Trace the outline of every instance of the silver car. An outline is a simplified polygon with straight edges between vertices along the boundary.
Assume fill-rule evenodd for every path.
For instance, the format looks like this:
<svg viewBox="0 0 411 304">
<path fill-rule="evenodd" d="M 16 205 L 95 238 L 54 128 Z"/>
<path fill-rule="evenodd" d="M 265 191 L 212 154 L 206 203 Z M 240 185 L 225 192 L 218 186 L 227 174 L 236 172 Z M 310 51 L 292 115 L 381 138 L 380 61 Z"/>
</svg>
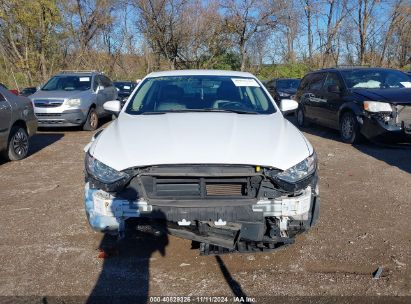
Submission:
<svg viewBox="0 0 411 304">
<path fill-rule="evenodd" d="M 4 87 L 0 86 L 0 152 L 9 160 L 20 160 L 27 156 L 29 148 L 29 138 L 37 131 L 37 120 L 34 114 L 32 102 L 28 98 L 21 96 L 17 96 L 8 91 Z"/>
<path fill-rule="evenodd" d="M 117 90 L 109 78 L 103 74 L 95 71 L 63 71 L 54 76 L 43 86 L 36 92 L 28 97 L 33 101 L 35 114 L 38 119 L 39 127 L 63 127 L 80 126 L 85 130 L 95 130 L 98 126 L 99 118 L 107 115 L 103 108 L 103 104 L 108 101 L 117 99 Z"/>
</svg>

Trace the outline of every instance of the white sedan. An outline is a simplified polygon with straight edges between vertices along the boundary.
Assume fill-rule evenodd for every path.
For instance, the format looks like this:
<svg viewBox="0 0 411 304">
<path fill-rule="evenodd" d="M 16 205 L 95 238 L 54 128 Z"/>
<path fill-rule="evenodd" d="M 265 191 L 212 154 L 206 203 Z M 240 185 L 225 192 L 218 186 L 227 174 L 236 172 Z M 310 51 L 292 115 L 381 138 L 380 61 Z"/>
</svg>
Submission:
<svg viewBox="0 0 411 304">
<path fill-rule="evenodd" d="M 86 160 L 85 209 L 91 227 L 97 231 L 124 236 L 128 224 L 141 220 L 163 227 L 166 232 L 204 244 L 199 247 L 206 251 L 242 252 L 274 249 L 282 245 L 292 243 L 296 234 L 305 231 L 315 224 L 319 213 L 319 201 L 316 154 L 311 145 L 299 130 L 283 117 L 283 112 L 294 111 L 297 107 L 296 101 L 284 99 L 279 108 L 260 81 L 252 74 L 241 72 L 202 70 L 188 70 L 150 73 L 136 88 L 122 109 L 118 101 L 108 101 L 104 106 L 106 111 L 118 116 L 107 128 L 95 135 L 86 148 Z"/>
</svg>

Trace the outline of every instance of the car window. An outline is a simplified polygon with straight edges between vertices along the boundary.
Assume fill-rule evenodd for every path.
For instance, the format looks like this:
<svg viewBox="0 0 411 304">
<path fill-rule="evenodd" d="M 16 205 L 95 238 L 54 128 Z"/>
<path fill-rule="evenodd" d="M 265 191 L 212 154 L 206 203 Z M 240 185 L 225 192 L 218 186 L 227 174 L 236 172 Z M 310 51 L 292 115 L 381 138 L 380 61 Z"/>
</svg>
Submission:
<svg viewBox="0 0 411 304">
<path fill-rule="evenodd" d="M 324 79 L 326 74 L 324 73 L 316 73 L 312 75 L 312 79 L 310 81 L 309 88 L 312 90 L 319 90 L 322 88 Z"/>
<path fill-rule="evenodd" d="M 324 88 L 328 89 L 327 88 L 332 85 L 337 85 L 340 89 L 342 88 L 342 84 L 337 74 L 335 73 L 328 73 L 326 79 L 324 83 Z"/>
<path fill-rule="evenodd" d="M 275 112 L 275 108 L 271 101 L 254 78 L 233 77 L 223 76 L 169 76 L 165 77 L 148 78 L 140 86 L 138 90 L 132 97 L 127 107 L 126 112 L 130 114 L 143 114 L 147 112 L 170 112 L 177 111 L 181 112 L 186 111 L 226 111 L 249 112 L 260 114 L 270 114 Z"/>
<path fill-rule="evenodd" d="M 309 74 L 305 76 L 302 80 L 300 86 L 300 90 L 303 90 L 308 89 L 311 79 L 312 81 L 313 75 L 314 74 Z"/>
<path fill-rule="evenodd" d="M 107 87 L 113 86 L 113 85 L 109 78 L 103 75 L 100 75 L 101 84 L 106 88 Z"/>
<path fill-rule="evenodd" d="M 100 85 L 99 75 L 95 75 L 93 81 L 93 90 L 96 91 L 98 86 Z"/>
<path fill-rule="evenodd" d="M 5 101 L 6 100 L 4 96 L 0 93 L 0 101 Z"/>
<path fill-rule="evenodd" d="M 87 75 L 76 76 L 72 75 L 59 75 L 51 78 L 42 88 L 42 90 L 47 91 L 57 91 L 55 90 L 72 91 L 77 90 L 82 91 L 89 90 L 91 86 L 91 76 Z"/>
</svg>

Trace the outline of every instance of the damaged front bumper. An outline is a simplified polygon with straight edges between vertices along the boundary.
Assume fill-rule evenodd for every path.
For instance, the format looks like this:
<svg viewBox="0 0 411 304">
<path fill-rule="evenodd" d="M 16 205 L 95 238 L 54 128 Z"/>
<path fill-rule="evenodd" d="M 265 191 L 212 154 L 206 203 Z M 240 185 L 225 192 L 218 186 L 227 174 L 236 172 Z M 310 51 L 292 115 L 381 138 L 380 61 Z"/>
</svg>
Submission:
<svg viewBox="0 0 411 304">
<path fill-rule="evenodd" d="M 361 132 L 364 136 L 370 140 L 383 143 L 411 143 L 411 104 L 406 105 L 398 105 L 393 107 L 394 111 L 390 113 L 365 113 L 365 115 L 360 118 Z"/>
<path fill-rule="evenodd" d="M 168 232 L 179 237 L 222 247 L 232 251 L 236 250 L 240 251 L 251 244 L 255 248 L 274 248 L 281 245 L 292 243 L 294 236 L 307 230 L 315 224 L 318 218 L 320 201 L 316 173 L 303 183 L 301 188 L 291 192 L 282 192 L 267 185 L 268 181 L 253 177 L 247 180 L 247 189 L 242 190 L 243 196 L 235 198 L 237 187 L 243 179 L 235 179 L 236 184 L 217 184 L 221 179 L 208 183 L 208 179 L 203 177 L 199 178 L 199 187 L 193 180 L 178 179 L 174 176 L 161 179 L 161 183 L 142 176 L 137 177 L 134 184 L 138 188 L 133 188 L 133 180 L 126 188 L 116 192 L 100 190 L 92 178 L 86 178 L 85 195 L 85 207 L 88 220 L 94 230 L 107 233 L 121 235 L 125 233 L 127 222 L 132 219 L 147 219 L 164 223 Z M 199 188 L 199 195 L 207 195 L 202 193 L 202 184 L 205 184 L 204 189 L 214 195 L 211 199 L 206 197 L 194 199 L 194 189 Z M 192 195 L 188 198 L 174 198 L 167 196 L 172 193 L 178 189 L 180 195 Z M 184 189 L 177 188 L 179 182 L 183 183 Z M 170 179 L 173 183 L 166 184 Z M 228 193 L 235 196 L 228 197 Z"/>
</svg>

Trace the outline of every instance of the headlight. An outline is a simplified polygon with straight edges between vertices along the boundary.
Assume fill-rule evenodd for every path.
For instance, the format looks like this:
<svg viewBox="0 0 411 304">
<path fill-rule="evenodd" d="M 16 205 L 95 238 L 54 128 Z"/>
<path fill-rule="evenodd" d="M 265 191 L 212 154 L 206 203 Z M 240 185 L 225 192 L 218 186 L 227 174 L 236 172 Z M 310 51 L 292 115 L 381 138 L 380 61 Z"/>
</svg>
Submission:
<svg viewBox="0 0 411 304">
<path fill-rule="evenodd" d="M 390 104 L 389 103 L 372 101 L 364 101 L 363 106 L 364 106 L 364 110 L 375 113 L 378 112 L 392 112 L 392 108 Z"/>
<path fill-rule="evenodd" d="M 88 152 L 86 155 L 85 164 L 87 172 L 99 181 L 107 184 L 111 184 L 120 180 L 129 178 L 129 175 L 123 172 L 120 172 L 106 165 L 90 155 Z"/>
<path fill-rule="evenodd" d="M 81 102 L 81 100 L 79 99 L 70 99 L 66 101 L 66 105 L 70 106 L 71 107 L 76 107 L 80 106 Z"/>
<path fill-rule="evenodd" d="M 279 96 L 282 97 L 287 97 L 291 95 L 283 92 L 279 92 Z"/>
<path fill-rule="evenodd" d="M 294 166 L 276 175 L 277 178 L 286 182 L 291 183 L 295 183 L 309 176 L 314 173 L 317 167 L 317 157 L 315 152 L 313 152 L 313 154 L 305 159 L 301 162 Z"/>
</svg>

